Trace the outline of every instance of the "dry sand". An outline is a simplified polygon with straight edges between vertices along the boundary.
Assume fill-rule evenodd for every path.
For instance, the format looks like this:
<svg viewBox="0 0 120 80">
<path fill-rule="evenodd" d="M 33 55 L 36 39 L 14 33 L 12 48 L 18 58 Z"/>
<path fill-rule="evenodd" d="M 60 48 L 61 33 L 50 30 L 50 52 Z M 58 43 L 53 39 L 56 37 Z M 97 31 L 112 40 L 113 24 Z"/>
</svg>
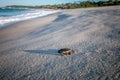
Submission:
<svg viewBox="0 0 120 80">
<path fill-rule="evenodd" d="M 59 12 L 42 18 L 25 21 L 19 22 L 11 25 L 7 27 L 0 30 L 0 80 L 118 80 L 120 77 L 120 6 L 111 6 L 113 7 L 109 7 L 78 9 L 62 10 Z M 68 56 L 61 56 L 57 51 L 62 48 L 70 48 L 74 50 L 76 50 L 76 54 L 75 54 Z"/>
</svg>

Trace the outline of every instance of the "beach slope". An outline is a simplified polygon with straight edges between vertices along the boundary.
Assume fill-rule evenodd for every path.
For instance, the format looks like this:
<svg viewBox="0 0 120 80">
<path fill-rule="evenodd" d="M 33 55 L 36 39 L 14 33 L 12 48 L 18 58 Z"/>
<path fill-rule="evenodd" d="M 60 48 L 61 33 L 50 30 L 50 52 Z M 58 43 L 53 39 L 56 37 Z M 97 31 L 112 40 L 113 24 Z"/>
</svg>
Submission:
<svg viewBox="0 0 120 80">
<path fill-rule="evenodd" d="M 49 15 L 42 18 L 39 18 L 20 22 L 10 25 L 2 29 L 0 29 L 0 79 L 3 80 L 118 80 L 120 77 L 120 6 L 113 6 L 109 7 L 89 8 L 88 8 L 61 10 L 60 12 Z M 74 54 L 67 56 L 61 56 L 57 51 L 62 48 L 69 48 L 75 50 L 75 54 Z"/>
</svg>

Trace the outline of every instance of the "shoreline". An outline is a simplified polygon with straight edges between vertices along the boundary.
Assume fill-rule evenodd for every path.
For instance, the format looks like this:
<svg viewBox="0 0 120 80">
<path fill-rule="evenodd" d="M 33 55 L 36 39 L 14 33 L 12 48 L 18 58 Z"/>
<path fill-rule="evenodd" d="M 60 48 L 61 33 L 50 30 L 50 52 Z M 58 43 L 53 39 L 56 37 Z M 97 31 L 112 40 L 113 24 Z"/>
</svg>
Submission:
<svg viewBox="0 0 120 80">
<path fill-rule="evenodd" d="M 0 26 L 1 28 L 0 29 L 3 29 L 7 27 L 11 26 L 15 24 L 24 23 L 22 22 L 26 23 L 24 22 L 30 22 L 28 21 L 32 22 L 30 21 L 36 21 L 42 18 L 52 15 L 59 13 L 60 12 L 56 12 L 56 13 L 49 14 L 47 15 L 34 18 L 32 18 L 25 20 L 18 21 L 5 24 Z"/>
<path fill-rule="evenodd" d="M 113 7 L 117 7 L 115 8 L 119 9 L 119 5 L 115 5 L 117 6 L 109 6 L 95 7 L 83 8 L 69 9 L 64 9 L 59 11 L 55 13 L 50 14 L 43 16 L 38 17 L 25 20 L 15 22 L 4 24 L 6 25 L 1 25 L 1 26 L 0 30 L 1 29 L 5 27 L 12 26 L 10 25 L 16 24 L 22 22 L 34 20 L 42 18 L 55 14 L 60 13 L 66 10 L 69 10 L 67 11 L 72 10 L 91 10 L 98 9 L 96 10 L 103 9 L 108 8 L 106 9 L 110 8 L 111 9 Z"/>
<path fill-rule="evenodd" d="M 50 14 L 43 17 L 36 18 L 22 21 L 17 22 L 13 23 L 10 24 L 5 27 L 0 29 L 0 36 L 8 36 L 6 38 L 12 37 L 10 35 L 14 36 L 13 35 L 19 36 L 22 35 L 27 34 L 27 32 L 29 32 L 31 30 L 37 30 L 35 29 L 45 26 L 43 25 L 47 25 L 47 23 L 49 23 L 54 19 L 57 14 L 58 13 L 53 13 L 55 14 Z M 20 35 L 15 35 L 18 34 Z M 45 21 L 47 22 L 44 22 Z"/>
<path fill-rule="evenodd" d="M 6 26 L 10 26 L 8 25 L 14 24 L 18 22 L 29 20 L 40 18 L 47 16 L 51 14 L 53 14 L 59 12 L 58 10 L 50 10 L 46 9 L 48 10 L 44 9 L 38 9 L 40 10 L 36 9 L 28 9 L 24 11 L 24 8 L 23 10 L 19 9 L 21 10 L 17 9 L 12 9 L 15 11 L 12 16 L 11 14 L 10 16 L 10 12 L 6 13 L 6 12 L 8 9 L 3 10 L 5 9 L 1 10 L 2 11 L 0 12 L 5 11 L 5 13 L 4 12 L 0 14 L 3 15 L 4 15 L 4 13 L 6 17 L 3 16 L 3 18 L 1 15 L 0 20 L 0 28 L 4 28 Z M 18 12 L 21 11 L 21 12 L 19 15 Z M 11 10 L 10 8 L 9 12 Z"/>
</svg>

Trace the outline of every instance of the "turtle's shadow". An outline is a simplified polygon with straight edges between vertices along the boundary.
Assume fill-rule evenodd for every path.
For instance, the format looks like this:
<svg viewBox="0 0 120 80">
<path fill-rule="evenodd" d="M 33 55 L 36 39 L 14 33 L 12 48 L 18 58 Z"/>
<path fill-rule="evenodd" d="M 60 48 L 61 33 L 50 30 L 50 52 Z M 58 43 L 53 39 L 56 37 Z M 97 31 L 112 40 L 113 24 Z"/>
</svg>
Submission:
<svg viewBox="0 0 120 80">
<path fill-rule="evenodd" d="M 50 49 L 46 50 L 24 50 L 24 52 L 27 52 L 33 54 L 41 54 L 54 55 L 59 55 L 58 50 L 56 49 Z"/>
</svg>

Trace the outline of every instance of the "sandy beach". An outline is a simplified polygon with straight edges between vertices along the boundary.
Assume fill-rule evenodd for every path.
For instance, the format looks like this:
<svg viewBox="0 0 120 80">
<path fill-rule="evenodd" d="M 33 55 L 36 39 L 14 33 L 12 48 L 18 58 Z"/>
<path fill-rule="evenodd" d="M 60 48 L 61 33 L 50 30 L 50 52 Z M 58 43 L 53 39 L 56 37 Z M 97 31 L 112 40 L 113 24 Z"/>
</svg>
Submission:
<svg viewBox="0 0 120 80">
<path fill-rule="evenodd" d="M 0 29 L 0 80 L 116 80 L 120 79 L 120 6 L 112 6 L 110 7 L 88 8 L 62 10 L 57 13 L 52 14 L 44 17 L 30 20 L 23 21 L 12 24 L 4 28 Z M 75 50 L 75 54 L 70 55 L 68 56 L 61 56 L 57 51 L 62 48 L 69 48 Z"/>
</svg>

